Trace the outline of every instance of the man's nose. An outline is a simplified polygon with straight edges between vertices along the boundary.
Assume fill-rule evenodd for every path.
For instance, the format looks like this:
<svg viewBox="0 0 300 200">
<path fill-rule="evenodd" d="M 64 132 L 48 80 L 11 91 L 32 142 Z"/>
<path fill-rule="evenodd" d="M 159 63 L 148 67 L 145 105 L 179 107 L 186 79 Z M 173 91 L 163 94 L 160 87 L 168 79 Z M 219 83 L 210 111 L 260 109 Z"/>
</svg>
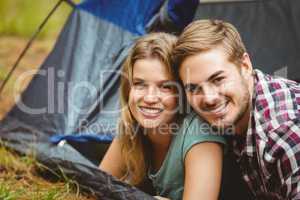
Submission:
<svg viewBox="0 0 300 200">
<path fill-rule="evenodd" d="M 219 94 L 216 88 L 214 87 L 203 87 L 203 102 L 205 106 L 209 108 L 209 107 L 213 107 L 218 103 L 219 95 Z"/>
</svg>

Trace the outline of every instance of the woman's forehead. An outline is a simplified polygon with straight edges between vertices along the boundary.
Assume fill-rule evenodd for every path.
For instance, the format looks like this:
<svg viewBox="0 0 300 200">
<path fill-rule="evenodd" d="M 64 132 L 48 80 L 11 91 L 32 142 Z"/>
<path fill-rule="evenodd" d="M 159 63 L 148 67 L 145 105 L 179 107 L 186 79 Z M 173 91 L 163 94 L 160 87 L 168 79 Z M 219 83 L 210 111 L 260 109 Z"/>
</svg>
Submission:
<svg viewBox="0 0 300 200">
<path fill-rule="evenodd" d="M 132 76 L 133 79 L 137 78 L 141 79 L 160 80 L 171 80 L 172 78 L 170 71 L 166 65 L 158 59 L 153 58 L 149 58 L 147 59 L 142 59 L 138 60 L 134 63 L 132 73 L 133 73 Z"/>
</svg>

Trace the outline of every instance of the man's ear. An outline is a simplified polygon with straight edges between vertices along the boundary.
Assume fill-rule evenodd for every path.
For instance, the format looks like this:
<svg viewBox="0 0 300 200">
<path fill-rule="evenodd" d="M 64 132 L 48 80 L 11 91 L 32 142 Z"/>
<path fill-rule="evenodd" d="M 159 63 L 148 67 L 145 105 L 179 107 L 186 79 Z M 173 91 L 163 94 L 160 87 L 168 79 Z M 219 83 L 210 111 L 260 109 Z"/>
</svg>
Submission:
<svg viewBox="0 0 300 200">
<path fill-rule="evenodd" d="M 244 76 L 251 75 L 253 70 L 252 64 L 250 58 L 249 54 L 245 52 L 242 57 L 241 62 L 241 74 Z"/>
</svg>

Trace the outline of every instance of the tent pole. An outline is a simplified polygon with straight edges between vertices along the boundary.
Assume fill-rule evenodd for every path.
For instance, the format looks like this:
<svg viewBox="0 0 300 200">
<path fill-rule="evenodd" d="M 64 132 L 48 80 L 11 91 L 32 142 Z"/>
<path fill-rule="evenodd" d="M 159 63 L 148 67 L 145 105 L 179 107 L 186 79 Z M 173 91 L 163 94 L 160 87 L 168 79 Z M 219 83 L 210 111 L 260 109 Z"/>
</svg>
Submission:
<svg viewBox="0 0 300 200">
<path fill-rule="evenodd" d="M 0 97 L 6 84 L 10 78 L 12 74 L 15 70 L 26 53 L 39 33 L 40 33 L 42 29 L 48 21 L 49 19 L 57 9 L 63 1 L 71 1 L 69 0 L 59 0 L 57 3 L 49 13 L 40 25 L 36 31 L 32 36 L 27 44 L 20 55 L 15 63 L 9 72 L 5 79 L 1 85 L 0 90 Z"/>
<path fill-rule="evenodd" d="M 64 0 L 62 1 L 66 1 L 64 2 L 72 6 L 73 7 L 77 6 L 76 5 L 72 0 Z"/>
</svg>

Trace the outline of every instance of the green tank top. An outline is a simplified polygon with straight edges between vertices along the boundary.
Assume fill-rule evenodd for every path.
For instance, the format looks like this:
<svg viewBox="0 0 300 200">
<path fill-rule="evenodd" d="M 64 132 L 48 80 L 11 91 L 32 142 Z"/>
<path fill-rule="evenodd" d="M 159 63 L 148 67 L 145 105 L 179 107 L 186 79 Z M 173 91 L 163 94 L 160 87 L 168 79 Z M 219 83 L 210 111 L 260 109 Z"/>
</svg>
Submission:
<svg viewBox="0 0 300 200">
<path fill-rule="evenodd" d="M 148 175 L 153 184 L 154 188 L 156 191 L 156 195 L 172 199 L 173 200 L 181 200 L 183 195 L 184 183 L 184 160 L 187 153 L 193 146 L 199 143 L 209 141 L 224 144 L 226 143 L 224 138 L 220 136 L 216 135 L 210 135 L 209 131 L 209 125 L 197 117 L 196 113 L 192 113 L 186 116 L 180 129 L 173 135 L 171 143 L 168 151 L 166 156 L 160 169 L 155 173 L 148 172 Z"/>
</svg>

